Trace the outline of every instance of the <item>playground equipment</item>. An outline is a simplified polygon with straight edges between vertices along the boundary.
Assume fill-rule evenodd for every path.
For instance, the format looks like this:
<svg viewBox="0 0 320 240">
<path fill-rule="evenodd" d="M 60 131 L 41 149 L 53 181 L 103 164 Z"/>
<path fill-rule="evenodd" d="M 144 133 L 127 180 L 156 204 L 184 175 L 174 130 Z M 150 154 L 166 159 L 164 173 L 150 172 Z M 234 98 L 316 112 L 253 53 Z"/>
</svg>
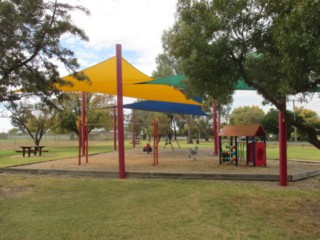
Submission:
<svg viewBox="0 0 320 240">
<path fill-rule="evenodd" d="M 233 125 L 225 126 L 220 132 L 219 137 L 219 141 L 220 151 L 219 158 L 220 164 L 227 162 L 233 163 L 237 166 L 239 165 L 239 161 L 243 161 L 246 154 L 246 164 L 256 166 L 266 166 L 266 133 L 262 127 L 262 126 L 258 124 L 252 125 L 245 125 L 231 126 Z M 245 141 L 238 141 L 238 137 L 244 138 Z M 262 138 L 262 141 L 257 141 L 256 137 Z M 222 136 L 224 138 L 222 141 Z"/>
<path fill-rule="evenodd" d="M 174 148 L 172 144 L 172 141 L 176 141 L 177 144 L 179 148 L 181 148 L 179 143 L 177 139 L 176 138 L 172 138 L 172 135 L 167 135 L 166 140 L 165 138 L 165 143 L 164 147 L 165 149 L 167 145 L 171 145 L 172 150 L 174 151 Z"/>
<path fill-rule="evenodd" d="M 237 143 L 236 141 L 233 145 L 233 138 L 231 138 L 230 141 L 221 141 L 220 146 L 221 157 L 220 160 L 220 164 L 224 162 L 230 162 L 235 163 L 236 167 L 238 164 L 238 150 Z"/>
<path fill-rule="evenodd" d="M 198 153 L 198 146 L 193 147 L 195 148 L 190 148 L 189 151 L 190 151 L 189 156 L 190 159 L 192 155 L 193 156 L 197 155 Z M 194 158 L 194 160 L 197 160 L 195 157 Z"/>
<path fill-rule="evenodd" d="M 251 164 L 254 166 L 266 166 L 266 147 L 265 142 L 255 142 L 253 139 L 253 142 L 248 143 L 247 148 L 247 164 Z"/>
<path fill-rule="evenodd" d="M 166 136 L 164 148 L 168 145 L 170 144 L 173 151 L 174 151 L 174 148 L 172 144 L 172 141 L 176 141 L 177 144 L 179 148 L 181 148 L 179 143 L 176 137 L 176 124 L 173 118 L 173 116 L 172 114 L 170 118 L 171 120 L 171 126 L 169 128 L 165 129 L 163 129 L 161 136 L 162 136 L 165 131 L 166 135 Z"/>
</svg>

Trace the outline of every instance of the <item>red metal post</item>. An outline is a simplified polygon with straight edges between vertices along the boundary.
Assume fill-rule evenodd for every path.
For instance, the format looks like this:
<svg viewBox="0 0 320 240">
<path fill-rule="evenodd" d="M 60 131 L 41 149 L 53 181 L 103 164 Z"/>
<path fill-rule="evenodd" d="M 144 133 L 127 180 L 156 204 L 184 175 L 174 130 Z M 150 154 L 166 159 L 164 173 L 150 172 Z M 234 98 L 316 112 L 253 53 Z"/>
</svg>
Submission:
<svg viewBox="0 0 320 240">
<path fill-rule="evenodd" d="M 85 140 L 86 142 L 85 135 L 86 137 L 85 131 L 86 115 L 86 93 L 84 92 L 82 92 L 82 103 L 81 120 L 82 124 L 81 127 L 82 143 L 81 141 L 82 152 L 82 156 L 85 156 Z"/>
<path fill-rule="evenodd" d="M 85 149 L 86 163 L 88 163 L 88 150 L 89 136 L 89 131 L 87 122 L 86 121 L 85 128 L 85 134 L 86 138 L 85 143 L 86 146 Z"/>
<path fill-rule="evenodd" d="M 124 142 L 124 133 L 123 112 L 123 98 L 122 77 L 122 48 L 120 44 L 116 44 L 116 58 L 117 86 L 117 96 L 118 128 L 118 144 L 119 152 L 118 150 L 119 162 L 119 178 L 123 179 L 124 177 L 125 179 L 125 163 Z"/>
<path fill-rule="evenodd" d="M 216 139 L 217 137 L 218 151 L 218 155 L 220 154 L 219 151 L 220 151 L 220 147 L 221 143 L 219 139 L 220 128 L 221 124 L 221 120 L 220 111 L 217 111 L 218 116 L 217 119 L 217 135 Z"/>
<path fill-rule="evenodd" d="M 154 136 L 153 141 L 153 164 L 154 166 L 157 165 L 156 162 L 156 133 L 155 124 L 155 120 L 153 120 L 153 125 L 152 123 L 153 127 L 153 134 L 154 132 L 153 136 L 154 134 L 153 138 Z"/>
<path fill-rule="evenodd" d="M 218 155 L 218 132 L 217 115 L 217 109 L 216 104 L 213 100 L 212 112 L 213 110 L 213 124 L 214 140 L 214 155 Z"/>
<path fill-rule="evenodd" d="M 283 111 L 286 111 L 286 104 L 284 101 L 281 112 L 280 110 L 279 113 L 279 151 L 280 155 L 279 158 L 279 184 L 282 186 L 287 186 L 287 125 L 286 121 L 284 117 Z"/>
<path fill-rule="evenodd" d="M 117 114 L 116 107 L 114 107 L 113 110 L 113 124 L 114 138 L 113 136 L 114 142 L 114 151 L 117 151 Z"/>
<path fill-rule="evenodd" d="M 82 133 L 82 126 L 81 128 L 82 124 L 80 119 L 78 123 L 79 125 L 78 124 L 79 128 L 78 126 L 79 130 L 78 128 L 79 134 L 79 139 L 78 154 L 78 165 L 81 165 L 81 153 L 82 139 L 82 135 L 81 137 Z"/>
<path fill-rule="evenodd" d="M 158 166 L 158 155 L 159 157 L 158 150 L 159 135 L 158 132 L 159 134 L 158 129 L 158 122 L 157 121 L 155 122 L 156 128 L 156 139 L 155 137 L 156 141 L 156 145 L 155 143 L 156 147 L 155 146 L 156 149 L 156 163 Z"/>
<path fill-rule="evenodd" d="M 136 110 L 132 109 L 132 144 L 134 149 L 135 147 L 136 141 L 135 126 L 135 111 Z"/>
<path fill-rule="evenodd" d="M 154 129 L 154 142 L 153 146 L 154 148 L 153 150 L 154 166 L 157 165 L 158 165 L 158 124 L 156 120 L 154 119 L 153 125 Z"/>
</svg>

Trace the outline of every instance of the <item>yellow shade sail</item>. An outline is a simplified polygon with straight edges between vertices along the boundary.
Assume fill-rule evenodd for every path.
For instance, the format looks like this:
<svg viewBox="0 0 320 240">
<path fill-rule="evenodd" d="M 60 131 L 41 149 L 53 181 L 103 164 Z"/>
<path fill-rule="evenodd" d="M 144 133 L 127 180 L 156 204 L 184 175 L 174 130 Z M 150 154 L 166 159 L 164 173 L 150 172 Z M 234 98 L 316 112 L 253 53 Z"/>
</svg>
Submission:
<svg viewBox="0 0 320 240">
<path fill-rule="evenodd" d="M 122 59 L 123 96 L 148 100 L 180 103 L 198 105 L 202 105 L 202 104 L 193 100 L 189 99 L 179 90 L 170 86 L 153 84 L 138 84 L 143 83 L 153 80 L 154 79 L 146 75 L 131 65 L 124 59 Z M 66 85 L 60 85 L 56 86 L 59 90 L 69 92 L 85 92 L 102 93 L 116 95 L 117 91 L 116 61 L 116 56 L 81 71 L 80 72 L 87 76 L 90 81 L 79 81 L 71 75 L 61 78 L 66 81 L 72 83 L 72 86 Z"/>
</svg>

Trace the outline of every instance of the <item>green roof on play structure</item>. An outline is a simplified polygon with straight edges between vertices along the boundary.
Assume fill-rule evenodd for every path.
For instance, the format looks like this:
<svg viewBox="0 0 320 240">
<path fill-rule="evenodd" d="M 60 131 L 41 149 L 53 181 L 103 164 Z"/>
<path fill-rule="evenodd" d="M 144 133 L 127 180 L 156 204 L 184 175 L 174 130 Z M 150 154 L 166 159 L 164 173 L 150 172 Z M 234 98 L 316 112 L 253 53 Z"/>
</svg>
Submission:
<svg viewBox="0 0 320 240">
<path fill-rule="evenodd" d="M 177 76 L 172 76 L 164 78 L 161 78 L 153 80 L 146 82 L 142 82 L 148 84 L 152 84 L 167 85 L 176 87 L 182 89 L 185 87 L 185 83 L 183 82 L 186 80 L 186 76 L 184 75 L 175 75 Z M 239 79 L 235 87 L 235 90 L 256 90 L 252 87 L 251 87 L 245 83 L 243 79 Z M 320 92 L 320 86 L 318 86 L 313 89 L 309 92 Z"/>
<path fill-rule="evenodd" d="M 177 76 L 172 76 L 164 78 L 161 78 L 153 80 L 146 82 L 148 84 L 156 84 L 173 86 L 179 88 L 184 88 L 185 86 L 185 85 L 184 81 L 186 80 L 186 76 L 184 75 L 175 75 Z M 236 90 L 253 90 L 255 89 L 249 86 L 241 79 L 242 80 L 238 80 L 236 87 Z"/>
</svg>

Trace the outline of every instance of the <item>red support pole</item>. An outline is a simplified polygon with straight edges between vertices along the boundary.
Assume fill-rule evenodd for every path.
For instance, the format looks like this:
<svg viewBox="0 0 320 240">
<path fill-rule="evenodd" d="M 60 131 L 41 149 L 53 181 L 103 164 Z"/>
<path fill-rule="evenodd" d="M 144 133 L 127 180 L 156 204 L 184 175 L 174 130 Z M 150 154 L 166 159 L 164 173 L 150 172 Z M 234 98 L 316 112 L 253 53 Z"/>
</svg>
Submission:
<svg viewBox="0 0 320 240">
<path fill-rule="evenodd" d="M 86 93 L 84 92 L 82 92 L 82 103 L 81 120 L 82 124 L 81 127 L 82 143 L 81 141 L 82 152 L 82 156 L 85 156 L 85 140 L 86 142 L 85 135 L 86 137 L 85 131 L 86 115 Z"/>
<path fill-rule="evenodd" d="M 136 141 L 135 126 L 135 111 L 136 110 L 132 109 L 132 144 L 134 149 L 135 147 Z"/>
<path fill-rule="evenodd" d="M 156 161 L 158 166 L 158 159 L 159 155 L 158 150 L 159 136 L 159 127 L 158 129 L 159 126 L 157 120 L 156 123 Z"/>
<path fill-rule="evenodd" d="M 153 164 L 154 166 L 158 165 L 156 163 L 156 133 L 155 120 L 153 120 Z"/>
<path fill-rule="evenodd" d="M 79 121 L 79 139 L 78 154 L 78 165 L 81 165 L 81 155 L 82 139 L 82 135 L 81 137 L 82 133 L 82 126 L 81 128 L 82 124 L 80 119 Z"/>
<path fill-rule="evenodd" d="M 217 115 L 217 109 L 216 104 L 213 100 L 212 110 L 213 112 L 213 124 L 214 140 L 214 155 L 218 155 L 218 132 Z"/>
<path fill-rule="evenodd" d="M 286 104 L 284 101 L 281 112 L 280 110 L 279 113 L 279 151 L 280 155 L 279 158 L 279 184 L 282 186 L 287 186 L 287 125 L 283 112 L 286 111 Z"/>
<path fill-rule="evenodd" d="M 86 138 L 85 145 L 86 145 L 85 149 L 86 163 L 88 163 L 88 150 L 89 136 L 89 132 L 88 125 L 86 122 L 85 127 L 85 134 Z"/>
<path fill-rule="evenodd" d="M 125 163 L 124 142 L 124 133 L 123 112 L 123 98 L 122 77 L 122 49 L 120 44 L 116 44 L 116 58 L 117 86 L 117 99 L 118 121 L 118 145 L 119 149 L 118 153 L 119 159 L 119 178 L 123 179 L 124 177 L 125 179 Z"/>
<path fill-rule="evenodd" d="M 114 151 L 117 151 L 117 116 L 116 107 L 114 107 L 113 110 L 113 124 L 114 138 L 113 136 L 114 142 Z"/>
<path fill-rule="evenodd" d="M 158 124 L 156 120 L 155 119 L 153 123 L 154 131 L 154 141 L 153 148 L 154 146 L 153 152 L 154 164 L 153 164 L 154 166 L 158 165 Z"/>
</svg>

